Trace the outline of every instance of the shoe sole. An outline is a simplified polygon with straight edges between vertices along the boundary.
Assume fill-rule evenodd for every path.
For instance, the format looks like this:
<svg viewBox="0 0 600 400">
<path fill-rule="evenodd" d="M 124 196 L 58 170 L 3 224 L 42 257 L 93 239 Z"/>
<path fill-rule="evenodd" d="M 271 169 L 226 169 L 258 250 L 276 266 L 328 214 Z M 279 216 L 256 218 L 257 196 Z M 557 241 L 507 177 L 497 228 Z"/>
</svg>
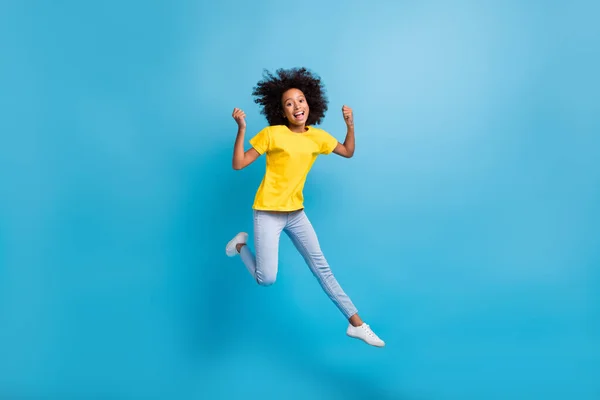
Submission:
<svg viewBox="0 0 600 400">
<path fill-rule="evenodd" d="M 350 334 L 346 333 L 348 337 L 356 339 L 362 341 L 368 345 L 380 348 L 385 347 L 385 343 L 381 344 L 376 344 L 367 342 L 367 341 L 362 338 L 358 336 L 354 336 Z"/>
<path fill-rule="evenodd" d="M 247 234 L 238 233 L 234 238 L 230 240 L 226 246 L 226 255 L 229 257 L 233 257 L 238 253 L 236 249 L 236 246 L 240 238 L 245 238 L 247 242 Z"/>
</svg>

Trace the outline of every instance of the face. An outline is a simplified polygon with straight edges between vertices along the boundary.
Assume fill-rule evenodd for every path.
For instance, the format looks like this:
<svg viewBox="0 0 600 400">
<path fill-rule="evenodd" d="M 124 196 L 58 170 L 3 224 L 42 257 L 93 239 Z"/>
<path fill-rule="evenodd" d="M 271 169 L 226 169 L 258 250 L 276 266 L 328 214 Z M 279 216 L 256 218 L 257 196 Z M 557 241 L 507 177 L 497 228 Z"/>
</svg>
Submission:
<svg viewBox="0 0 600 400">
<path fill-rule="evenodd" d="M 297 89 L 288 89 L 282 96 L 282 105 L 285 116 L 289 123 L 296 126 L 305 126 L 309 113 L 309 106 L 303 92 Z"/>
</svg>

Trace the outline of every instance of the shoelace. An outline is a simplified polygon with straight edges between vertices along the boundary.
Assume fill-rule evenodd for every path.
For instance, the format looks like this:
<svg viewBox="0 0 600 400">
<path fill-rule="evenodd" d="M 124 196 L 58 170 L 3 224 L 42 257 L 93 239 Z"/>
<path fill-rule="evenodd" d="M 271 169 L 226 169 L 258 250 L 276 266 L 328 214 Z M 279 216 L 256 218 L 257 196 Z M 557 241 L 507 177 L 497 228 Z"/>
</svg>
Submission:
<svg viewBox="0 0 600 400">
<path fill-rule="evenodd" d="M 368 335 L 375 338 L 376 336 L 372 330 L 370 329 L 369 325 L 365 324 L 362 328 L 367 334 Z"/>
</svg>

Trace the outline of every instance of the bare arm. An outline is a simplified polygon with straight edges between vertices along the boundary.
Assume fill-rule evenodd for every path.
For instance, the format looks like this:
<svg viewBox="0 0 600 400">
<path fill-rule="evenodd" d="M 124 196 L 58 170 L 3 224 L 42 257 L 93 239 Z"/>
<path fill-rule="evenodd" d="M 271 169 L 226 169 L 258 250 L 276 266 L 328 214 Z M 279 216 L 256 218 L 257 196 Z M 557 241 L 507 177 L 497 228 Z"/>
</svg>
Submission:
<svg viewBox="0 0 600 400">
<path fill-rule="evenodd" d="M 344 143 L 338 143 L 336 147 L 333 151 L 334 153 L 346 158 L 350 158 L 353 156 L 355 149 L 355 143 L 354 126 L 352 110 L 350 107 L 344 106 L 342 109 L 347 128 L 347 131 Z"/>
<path fill-rule="evenodd" d="M 238 129 L 237 136 L 235 141 L 232 162 L 232 166 L 234 170 L 240 170 L 246 167 L 256 160 L 260 155 L 253 147 L 244 152 L 244 143 L 246 127 L 245 119 L 245 115 L 242 110 L 235 108 L 232 115 L 238 124 Z"/>
</svg>

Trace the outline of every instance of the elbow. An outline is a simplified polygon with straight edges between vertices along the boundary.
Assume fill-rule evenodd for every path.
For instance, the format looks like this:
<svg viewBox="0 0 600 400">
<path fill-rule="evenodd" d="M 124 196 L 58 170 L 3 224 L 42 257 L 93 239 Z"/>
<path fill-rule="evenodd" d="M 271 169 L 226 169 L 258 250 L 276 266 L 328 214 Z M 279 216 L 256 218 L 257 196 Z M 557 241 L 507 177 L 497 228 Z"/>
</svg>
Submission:
<svg viewBox="0 0 600 400">
<path fill-rule="evenodd" d="M 242 167 L 241 163 L 233 161 L 232 166 L 233 170 L 239 170 L 243 169 L 243 165 Z"/>
<path fill-rule="evenodd" d="M 344 146 L 345 148 L 345 157 L 349 159 L 353 157 L 355 152 L 355 149 L 353 145 L 351 146 Z"/>
</svg>

